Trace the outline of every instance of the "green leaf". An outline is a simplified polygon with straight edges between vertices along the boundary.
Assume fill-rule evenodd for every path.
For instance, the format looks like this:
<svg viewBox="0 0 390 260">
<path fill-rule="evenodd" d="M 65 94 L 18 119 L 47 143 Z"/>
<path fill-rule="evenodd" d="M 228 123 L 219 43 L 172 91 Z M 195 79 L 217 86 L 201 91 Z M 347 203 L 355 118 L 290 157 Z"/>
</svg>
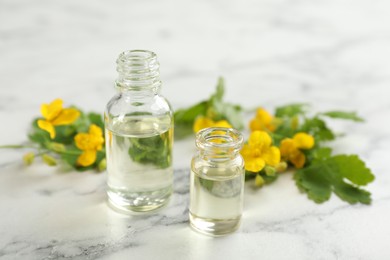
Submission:
<svg viewBox="0 0 390 260">
<path fill-rule="evenodd" d="M 224 93 L 224 80 L 221 76 L 220 78 L 219 76 L 216 88 L 216 91 L 210 98 L 211 101 L 219 100 L 220 101 L 222 100 Z"/>
<path fill-rule="evenodd" d="M 242 117 L 241 112 L 241 107 L 228 103 L 216 103 L 215 106 L 215 111 L 219 114 L 219 118 L 216 118 L 219 120 L 224 119 L 228 121 L 234 128 L 238 129 L 242 129 L 243 127 Z"/>
<path fill-rule="evenodd" d="M 96 125 L 103 129 L 104 129 L 104 125 L 103 118 L 101 114 L 90 112 L 87 116 L 90 122 L 91 123 Z"/>
<path fill-rule="evenodd" d="M 204 101 L 197 104 L 186 109 L 180 109 L 175 112 L 174 115 L 175 124 L 179 124 L 188 123 L 192 125 L 197 116 L 206 114 L 208 102 Z"/>
<path fill-rule="evenodd" d="M 78 119 L 73 123 L 75 130 L 79 133 L 83 133 L 88 132 L 90 123 L 90 121 L 87 115 L 80 110 L 80 115 Z"/>
<path fill-rule="evenodd" d="M 371 171 L 366 167 L 364 162 L 356 155 L 339 155 L 332 157 L 332 163 L 333 163 L 332 167 L 337 169 L 340 175 L 357 185 L 366 185 L 374 180 L 375 178 Z"/>
<path fill-rule="evenodd" d="M 192 134 L 193 134 L 192 125 L 193 124 L 182 124 L 178 123 L 178 124 L 175 123 L 174 133 L 175 137 L 175 140 L 179 140 L 184 138 Z"/>
<path fill-rule="evenodd" d="M 196 104 L 190 107 L 185 109 L 181 109 L 177 110 L 174 114 L 175 126 L 175 138 L 182 138 L 192 133 L 192 130 L 195 119 L 199 116 L 206 116 L 215 121 L 222 120 L 227 120 L 234 128 L 241 129 L 243 128 L 242 118 L 241 111 L 242 110 L 240 106 L 229 103 L 223 101 L 224 89 L 224 79 L 219 77 L 215 93 L 212 94 L 209 99 Z"/>
<path fill-rule="evenodd" d="M 211 192 L 212 192 L 214 181 L 212 180 L 207 179 L 203 178 L 199 178 L 198 180 L 201 186 L 207 190 Z"/>
<path fill-rule="evenodd" d="M 40 148 L 41 146 L 42 148 L 46 146 L 47 145 L 45 144 L 50 142 L 50 138 L 49 133 L 46 132 L 42 130 L 43 131 L 36 131 L 29 134 L 28 137 L 30 141 L 35 143 L 39 144 Z"/>
<path fill-rule="evenodd" d="M 76 129 L 74 125 L 64 125 L 62 126 L 56 126 L 55 128 L 56 132 L 56 136 L 55 137 L 52 141 L 59 143 L 68 144 L 72 144 L 74 141 L 74 136 L 77 134 Z"/>
<path fill-rule="evenodd" d="M 41 148 L 45 148 L 47 143 L 51 141 L 49 133 L 39 128 L 37 124 L 38 118 L 37 118 L 32 121 L 31 129 L 28 135 L 29 140 L 34 143 L 37 143 Z"/>
<path fill-rule="evenodd" d="M 76 169 L 77 167 L 77 160 L 79 156 L 83 152 L 75 147 L 69 146 L 71 147 L 67 147 L 66 153 L 61 153 L 61 159 L 71 166 Z"/>
<path fill-rule="evenodd" d="M 291 123 L 292 119 L 288 118 L 284 117 L 286 118 L 278 118 L 280 119 L 280 123 L 275 132 L 269 134 L 272 136 L 274 143 L 274 145 L 279 146 L 281 141 L 286 138 L 292 138 L 295 133 L 296 133 L 296 129 L 294 129 L 291 127 Z"/>
<path fill-rule="evenodd" d="M 92 169 L 97 167 L 101 160 L 105 158 L 105 154 L 104 150 L 100 151 L 97 152 L 97 157 L 95 163 L 89 166 L 85 167 L 78 165 L 77 162 L 78 157 L 82 154 L 82 151 L 77 148 L 74 146 L 69 146 L 65 152 L 61 153 L 61 159 L 66 163 L 72 167 L 74 169 L 78 171 L 84 171 Z"/>
<path fill-rule="evenodd" d="M 129 138 L 131 145 L 128 151 L 129 155 L 133 161 L 144 164 L 152 164 L 162 169 L 166 168 L 171 166 L 171 158 L 170 135 L 169 131 L 163 134 L 145 138 Z"/>
<path fill-rule="evenodd" d="M 339 119 L 343 119 L 350 120 L 358 122 L 363 122 L 364 120 L 364 119 L 358 116 L 356 112 L 335 111 L 328 111 L 330 112 L 321 113 L 320 115 L 326 116 L 332 118 Z"/>
<path fill-rule="evenodd" d="M 317 142 L 318 141 L 328 141 L 333 140 L 335 139 L 335 135 L 327 126 L 325 122 L 321 119 L 317 117 L 313 117 L 315 118 L 306 119 L 304 123 L 299 130 L 299 131 L 308 133 L 312 135 L 313 135 Z"/>
<path fill-rule="evenodd" d="M 308 104 L 302 103 L 297 103 L 295 104 L 291 104 L 283 106 L 277 107 L 276 110 L 275 116 L 278 117 L 282 118 L 283 117 L 293 117 L 297 115 L 300 115 L 305 114 Z"/>
<path fill-rule="evenodd" d="M 224 88 L 224 80 L 220 77 L 218 80 L 217 86 L 216 93 L 212 95 L 209 101 L 209 106 L 207 110 L 207 116 L 215 120 L 227 120 L 234 128 L 238 129 L 242 129 L 243 125 L 241 113 L 241 106 L 232 104 L 227 102 L 223 102 Z"/>
<path fill-rule="evenodd" d="M 357 155 L 339 155 L 320 160 L 314 161 L 310 166 L 299 170 L 295 173 L 294 177 L 296 184 L 300 190 L 307 193 L 309 198 L 318 203 L 321 203 L 328 200 L 332 191 L 343 200 L 352 204 L 359 202 L 364 204 L 368 204 L 371 202 L 370 193 L 360 188 L 359 186 L 366 185 L 374 180 L 374 176 Z"/>
<path fill-rule="evenodd" d="M 177 110 L 174 114 L 174 120 L 175 128 L 174 130 L 175 138 L 180 139 L 184 138 L 187 136 L 192 134 L 193 132 L 192 128 L 195 120 L 197 116 L 206 114 L 208 104 L 207 100 L 202 102 L 198 103 L 186 109 L 181 109 Z"/>
<path fill-rule="evenodd" d="M 370 192 L 364 190 L 346 183 L 340 183 L 336 185 L 335 184 L 334 190 L 335 194 L 343 200 L 349 202 L 350 204 L 354 204 L 359 202 L 363 204 L 370 204 L 371 200 L 370 196 Z"/>
<path fill-rule="evenodd" d="M 255 178 L 257 174 L 258 173 L 248 172 L 250 171 L 245 171 L 245 181 L 247 181 Z"/>
<path fill-rule="evenodd" d="M 260 174 L 262 178 L 263 178 L 265 183 L 268 184 L 272 183 L 272 182 L 276 181 L 279 175 L 278 174 L 272 175 L 274 176 L 269 176 L 264 173 L 262 173 Z"/>
<path fill-rule="evenodd" d="M 306 157 L 307 155 L 307 161 L 312 161 L 312 160 L 316 161 L 320 160 L 324 160 L 330 157 L 331 157 L 332 151 L 332 149 L 328 147 L 322 147 L 314 149 L 307 151 Z"/>
<path fill-rule="evenodd" d="M 331 186 L 327 178 L 322 174 L 318 171 L 316 171 L 310 168 L 306 168 L 297 171 L 294 175 L 294 177 L 297 186 L 302 192 L 306 192 L 309 198 L 317 203 L 321 203 L 326 201 L 330 198 L 331 194 Z"/>
</svg>

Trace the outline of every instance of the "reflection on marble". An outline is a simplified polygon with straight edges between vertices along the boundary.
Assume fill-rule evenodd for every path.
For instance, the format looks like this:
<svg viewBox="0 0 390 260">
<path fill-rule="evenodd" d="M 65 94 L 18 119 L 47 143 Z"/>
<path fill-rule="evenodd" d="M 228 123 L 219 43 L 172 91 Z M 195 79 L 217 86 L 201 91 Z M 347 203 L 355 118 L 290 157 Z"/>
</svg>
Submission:
<svg viewBox="0 0 390 260">
<path fill-rule="evenodd" d="M 195 233 L 188 227 L 188 185 L 189 163 L 194 150 L 193 139 L 176 142 L 174 151 L 175 191 L 169 206 L 154 214 L 128 217 L 111 210 L 105 203 L 105 174 L 67 172 L 37 163 L 27 168 L 21 165 L 21 157 L 25 151 L 0 150 L 0 259 L 250 259 L 254 258 L 277 259 L 390 259 L 390 253 L 387 249 L 390 238 L 390 168 L 387 162 L 390 155 L 390 76 L 390 30 L 389 1 L 345 0 L 328 0 L 198 1 L 153 0 L 149 1 L 115 1 L 1 0 L 0 6 L 0 116 L 2 124 L 0 144 L 24 143 L 31 118 L 39 114 L 39 105 L 58 97 L 63 98 L 66 104 L 76 104 L 86 110 L 102 111 L 114 91 L 112 85 L 116 75 L 114 61 L 122 50 L 141 48 L 156 51 L 160 60 L 164 94 L 176 108 L 185 106 L 208 96 L 212 92 L 218 75 L 225 75 L 227 86 L 226 98 L 230 101 L 242 103 L 248 108 L 260 105 L 272 110 L 277 105 L 293 102 L 310 102 L 316 110 L 336 109 L 357 110 L 367 121 L 363 124 L 333 121 L 329 124 L 340 132 L 350 133 L 331 144 L 336 152 L 355 153 L 361 156 L 376 175 L 376 181 L 367 187 L 373 194 L 372 206 L 344 204 L 334 195 L 328 203 L 317 205 L 298 192 L 289 174 L 283 174 L 277 182 L 261 190 L 254 189 L 249 183 L 246 187 L 243 224 L 239 231 L 229 236 L 215 239 Z"/>
</svg>

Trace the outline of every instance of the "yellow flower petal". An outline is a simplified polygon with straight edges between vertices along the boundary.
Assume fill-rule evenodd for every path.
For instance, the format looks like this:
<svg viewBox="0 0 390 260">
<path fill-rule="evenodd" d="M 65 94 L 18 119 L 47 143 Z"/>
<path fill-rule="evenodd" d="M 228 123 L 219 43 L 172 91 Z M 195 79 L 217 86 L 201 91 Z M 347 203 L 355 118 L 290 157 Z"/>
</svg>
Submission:
<svg viewBox="0 0 390 260">
<path fill-rule="evenodd" d="M 101 150 L 104 142 L 104 140 L 103 135 L 102 137 L 103 132 L 101 128 L 94 124 L 92 124 L 89 129 L 89 133 L 78 133 L 74 138 L 76 146 L 81 150 Z"/>
<path fill-rule="evenodd" d="M 305 162 L 306 159 L 304 154 L 301 151 L 297 150 L 296 150 L 296 152 L 290 155 L 290 160 L 297 169 L 302 168 L 304 166 Z"/>
<path fill-rule="evenodd" d="M 65 125 L 73 123 L 80 115 L 80 113 L 77 109 L 71 108 L 67 109 L 63 109 L 59 114 L 52 122 L 53 125 Z"/>
<path fill-rule="evenodd" d="M 91 124 L 89 128 L 89 134 L 96 136 L 102 136 L 103 134 L 103 133 L 102 129 L 98 126 L 94 124 Z"/>
<path fill-rule="evenodd" d="M 293 140 L 289 138 L 285 138 L 287 139 L 283 139 L 280 145 L 280 149 L 281 155 L 282 157 L 286 157 L 297 149 Z"/>
<path fill-rule="evenodd" d="M 248 159 L 250 159 L 252 156 L 252 152 L 251 148 L 248 144 L 244 144 L 242 150 L 241 148 L 241 152 L 240 152 L 245 161 Z"/>
<path fill-rule="evenodd" d="M 92 165 L 96 160 L 96 151 L 92 150 L 86 150 L 78 157 L 77 162 L 80 165 L 85 167 L 88 166 Z"/>
<path fill-rule="evenodd" d="M 275 147 L 277 146 L 273 146 L 268 149 L 264 151 L 263 152 L 262 157 L 267 165 L 274 166 L 278 165 L 280 161 L 280 157 L 281 157 L 279 148 Z"/>
<path fill-rule="evenodd" d="M 193 131 L 196 133 L 201 130 L 205 128 L 210 127 L 214 122 L 214 121 L 206 117 L 200 116 L 202 117 L 197 117 L 194 123 L 193 127 Z"/>
<path fill-rule="evenodd" d="M 219 127 L 232 128 L 232 127 L 228 121 L 226 120 L 220 120 L 212 124 L 213 127 Z"/>
<path fill-rule="evenodd" d="M 302 132 L 295 134 L 293 138 L 295 144 L 297 148 L 302 149 L 311 149 L 314 145 L 314 141 L 315 143 L 313 136 L 303 132 Z"/>
<path fill-rule="evenodd" d="M 252 132 L 257 130 L 262 131 L 267 130 L 272 132 L 276 130 L 276 126 L 274 118 L 269 112 L 262 108 L 257 109 L 257 110 L 255 118 L 251 120 L 249 126 Z"/>
<path fill-rule="evenodd" d="M 53 139 L 54 139 L 56 134 L 54 126 L 49 122 L 45 120 L 38 120 L 37 123 L 39 128 L 40 128 L 46 131 L 50 134 L 50 138 Z"/>
<path fill-rule="evenodd" d="M 96 150 L 102 150 L 102 146 L 104 142 L 103 133 L 102 129 L 98 126 L 94 124 L 92 124 L 89 129 L 90 139 L 91 137 L 91 143 L 92 141 L 94 145 Z"/>
<path fill-rule="evenodd" d="M 251 120 L 249 124 L 249 128 L 252 130 L 250 131 L 263 130 L 265 129 L 265 126 L 257 119 L 255 118 Z"/>
<path fill-rule="evenodd" d="M 273 116 L 267 111 L 263 108 L 258 108 L 256 114 L 256 118 L 257 118 L 265 125 L 266 125 L 270 124 L 273 118 Z"/>
<path fill-rule="evenodd" d="M 95 145 L 91 138 L 90 134 L 86 133 L 78 133 L 74 138 L 76 146 L 81 150 L 93 150 L 95 149 Z"/>
<path fill-rule="evenodd" d="M 265 162 L 262 158 L 258 157 L 254 157 L 250 158 L 249 157 L 246 161 L 245 159 L 245 169 L 248 171 L 253 172 L 257 172 L 261 171 L 264 167 L 265 166 Z"/>
<path fill-rule="evenodd" d="M 250 134 L 250 136 L 248 142 L 250 146 L 258 146 L 259 149 L 262 149 L 263 147 L 267 147 L 271 146 L 272 142 L 272 140 L 270 136 L 267 132 L 263 131 L 255 131 Z"/>
<path fill-rule="evenodd" d="M 49 104 L 42 104 L 41 107 L 41 113 L 46 120 L 50 121 L 52 120 L 59 115 L 62 109 L 63 103 L 64 102 L 60 99 L 56 99 Z"/>
</svg>

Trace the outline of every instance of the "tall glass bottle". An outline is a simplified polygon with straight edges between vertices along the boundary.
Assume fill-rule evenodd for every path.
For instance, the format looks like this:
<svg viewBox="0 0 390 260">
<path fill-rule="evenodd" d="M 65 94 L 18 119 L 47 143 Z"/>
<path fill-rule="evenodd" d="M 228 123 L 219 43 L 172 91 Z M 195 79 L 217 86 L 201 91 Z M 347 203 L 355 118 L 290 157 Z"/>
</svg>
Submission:
<svg viewBox="0 0 390 260">
<path fill-rule="evenodd" d="M 207 128 L 198 132 L 196 136 L 196 145 L 198 150 L 192 160 L 190 182 L 190 199 L 189 214 L 191 227 L 198 231 L 209 235 L 216 236 L 227 234 L 233 232 L 239 227 L 243 208 L 244 185 L 245 177 L 244 162 L 240 152 L 243 142 L 243 137 L 237 130 L 225 128 Z"/>
<path fill-rule="evenodd" d="M 109 203 L 117 209 L 130 212 L 143 212 L 153 210 L 163 206 L 168 202 L 172 192 L 173 177 L 172 160 L 173 130 L 173 112 L 167 100 L 159 94 L 161 83 L 159 76 L 159 64 L 155 53 L 143 50 L 134 50 L 121 53 L 117 61 L 117 70 L 119 75 L 115 83 L 118 93 L 108 102 L 105 113 L 105 133 L 108 180 L 107 181 L 108 187 L 107 191 Z"/>
</svg>

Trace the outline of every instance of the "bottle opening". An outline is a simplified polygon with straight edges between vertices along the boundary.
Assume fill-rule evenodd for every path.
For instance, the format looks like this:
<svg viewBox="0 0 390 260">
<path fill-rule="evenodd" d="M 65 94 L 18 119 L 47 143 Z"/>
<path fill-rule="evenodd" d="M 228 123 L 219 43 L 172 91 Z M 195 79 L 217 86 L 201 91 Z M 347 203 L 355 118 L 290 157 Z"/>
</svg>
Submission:
<svg viewBox="0 0 390 260">
<path fill-rule="evenodd" d="M 118 61 L 126 63 L 126 62 L 137 61 L 144 61 L 154 59 L 158 58 L 157 57 L 157 55 L 153 52 L 145 50 L 130 50 L 122 52 L 118 58 Z"/>
<path fill-rule="evenodd" d="M 239 152 L 242 146 L 243 142 L 243 138 L 242 134 L 238 131 L 231 128 L 226 128 L 212 127 L 210 128 L 206 128 L 198 132 L 196 136 L 196 145 L 198 149 L 207 151 L 211 153 L 219 154 L 223 154 L 234 153 Z"/>
</svg>

